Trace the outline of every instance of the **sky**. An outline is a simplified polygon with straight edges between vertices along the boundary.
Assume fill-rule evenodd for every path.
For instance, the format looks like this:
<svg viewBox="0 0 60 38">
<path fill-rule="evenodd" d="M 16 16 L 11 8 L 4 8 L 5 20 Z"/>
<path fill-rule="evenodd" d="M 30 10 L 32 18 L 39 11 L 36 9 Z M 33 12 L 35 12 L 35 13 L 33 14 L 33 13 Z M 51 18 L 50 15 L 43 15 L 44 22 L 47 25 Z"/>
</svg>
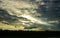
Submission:
<svg viewBox="0 0 60 38">
<path fill-rule="evenodd" d="M 59 22 L 60 24 L 60 7 L 59 2 L 60 4 L 59 0 L 53 0 L 55 1 L 49 0 L 50 1 L 46 0 L 0 0 L 0 19 L 1 23 L 0 21 L 1 26 L 0 24 L 0 29 L 4 30 L 8 29 L 6 30 L 25 30 L 29 31 L 27 30 L 38 31 L 43 31 L 48 30 L 51 31 L 49 30 L 56 31 L 60 31 L 60 27 L 59 29 L 60 25 Z M 8 28 L 7 29 L 7 27 L 8 27 Z"/>
</svg>

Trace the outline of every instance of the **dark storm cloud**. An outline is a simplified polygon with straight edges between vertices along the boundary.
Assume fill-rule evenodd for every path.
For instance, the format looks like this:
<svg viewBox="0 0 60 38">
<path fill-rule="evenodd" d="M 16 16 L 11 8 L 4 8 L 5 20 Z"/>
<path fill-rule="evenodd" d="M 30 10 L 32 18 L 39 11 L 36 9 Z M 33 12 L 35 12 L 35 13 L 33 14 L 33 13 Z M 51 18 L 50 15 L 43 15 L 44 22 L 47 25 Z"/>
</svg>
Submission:
<svg viewBox="0 0 60 38">
<path fill-rule="evenodd" d="M 53 1 L 47 0 L 43 0 L 43 3 L 46 3 L 43 5 L 38 5 L 38 7 L 37 12 L 43 14 L 43 15 L 39 17 L 48 18 L 47 21 L 50 20 L 55 20 L 56 18 L 56 20 L 60 19 L 60 0 L 51 0 Z M 60 29 L 60 24 L 52 24 L 54 25 L 56 29 Z M 47 9 L 47 7 L 48 7 L 48 8 Z"/>
<path fill-rule="evenodd" d="M 45 17 L 52 19 L 53 17 L 53 19 L 56 18 L 60 18 L 60 6 L 59 8 L 60 4 L 59 6 L 60 3 L 57 3 L 59 2 L 60 2 L 60 1 L 59 1 L 56 3 L 54 1 L 52 2 L 53 1 L 49 2 L 47 1 L 44 5 L 40 5 L 38 6 L 39 10 L 38 8 L 37 11 L 38 13 L 42 13 L 44 18 Z M 52 4 L 50 5 L 49 6 L 50 3 Z M 48 7 L 48 8 L 47 9 L 47 7 Z M 48 4 L 47 4 L 47 3 L 48 3 Z"/>
<path fill-rule="evenodd" d="M 17 21 L 17 19 L 16 19 L 17 17 L 13 15 L 11 15 L 6 10 L 0 8 L 0 21 L 7 21 L 9 23 L 9 22 L 14 22 L 14 21 Z M 15 18 L 14 17 L 15 17 Z M 14 18 L 14 19 L 13 19 Z"/>
</svg>

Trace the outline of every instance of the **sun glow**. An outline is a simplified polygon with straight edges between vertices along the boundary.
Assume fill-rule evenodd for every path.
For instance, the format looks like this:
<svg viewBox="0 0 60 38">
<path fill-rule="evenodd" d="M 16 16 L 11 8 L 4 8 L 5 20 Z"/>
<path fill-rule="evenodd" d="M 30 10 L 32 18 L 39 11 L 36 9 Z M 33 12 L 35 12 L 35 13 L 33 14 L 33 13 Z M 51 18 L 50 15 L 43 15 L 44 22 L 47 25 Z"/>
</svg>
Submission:
<svg viewBox="0 0 60 38">
<path fill-rule="evenodd" d="M 37 19 L 29 15 L 21 15 L 21 17 L 26 18 L 32 22 L 35 23 L 43 24 L 47 24 L 48 26 L 48 23 L 41 20 L 42 19 Z"/>
</svg>

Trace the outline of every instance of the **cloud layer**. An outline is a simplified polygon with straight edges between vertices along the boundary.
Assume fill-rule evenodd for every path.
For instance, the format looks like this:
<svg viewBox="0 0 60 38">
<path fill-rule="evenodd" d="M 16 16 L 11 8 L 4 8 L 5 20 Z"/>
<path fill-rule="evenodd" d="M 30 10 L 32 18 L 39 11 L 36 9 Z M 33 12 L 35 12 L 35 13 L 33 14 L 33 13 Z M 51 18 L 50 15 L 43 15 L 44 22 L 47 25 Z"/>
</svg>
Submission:
<svg viewBox="0 0 60 38">
<path fill-rule="evenodd" d="M 56 1 L 51 2 L 51 1 L 47 1 L 47 0 L 44 1 L 44 0 L 0 0 L 0 20 L 2 21 L 0 23 L 2 24 L 0 25 L 0 29 L 5 29 L 6 30 L 7 29 L 7 30 L 35 30 L 35 31 L 38 30 L 38 31 L 41 31 L 41 30 L 59 30 L 59 23 L 60 23 L 60 20 L 59 19 L 60 19 L 60 13 L 59 13 L 60 12 L 58 7 L 60 6 L 58 5 L 59 3 L 56 3 Z M 55 6 L 53 6 L 54 4 Z M 9 27 L 7 28 L 7 27 Z M 42 2 L 43 1 L 43 2 Z M 57 1 L 58 2 L 58 1 Z M 56 4 L 56 5 L 55 4 Z M 58 6 L 57 6 L 58 5 Z M 5 25 L 4 25 L 5 24 Z"/>
</svg>

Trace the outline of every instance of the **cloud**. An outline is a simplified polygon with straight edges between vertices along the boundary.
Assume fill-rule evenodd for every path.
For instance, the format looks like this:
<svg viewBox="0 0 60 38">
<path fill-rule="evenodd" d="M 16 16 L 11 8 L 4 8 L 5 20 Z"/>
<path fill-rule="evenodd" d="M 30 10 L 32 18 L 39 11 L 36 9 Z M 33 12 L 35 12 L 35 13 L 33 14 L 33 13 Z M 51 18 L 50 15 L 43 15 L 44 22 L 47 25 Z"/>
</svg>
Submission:
<svg viewBox="0 0 60 38">
<path fill-rule="evenodd" d="M 45 30 L 48 29 L 48 27 L 52 26 L 54 28 L 54 24 L 48 23 L 48 21 L 50 21 L 50 20 L 55 20 L 57 18 L 58 19 L 60 17 L 60 15 L 59 15 L 60 13 L 59 13 L 59 8 L 58 8 L 55 10 L 55 6 L 51 6 L 56 3 L 53 3 L 50 5 L 50 3 L 48 3 L 48 4 L 46 2 L 39 2 L 42 1 L 42 0 L 2 0 L 2 2 L 0 2 L 0 16 L 1 18 L 0 19 L 1 19 L 1 21 L 3 21 L 5 23 L 6 26 L 3 25 L 3 26 L 0 26 L 0 28 L 2 28 L 3 29 L 4 28 L 4 29 L 10 29 L 10 30 L 13 29 L 13 30 L 20 30 L 22 29 L 25 30 L 25 29 L 30 30 L 32 29 L 35 30 L 36 27 L 38 30 L 41 30 L 41 29 L 38 28 L 44 27 L 42 28 L 42 30 Z M 8 21 L 9 25 L 8 24 L 6 24 Z M 9 27 L 9 28 L 6 28 L 6 27 Z M 45 0 L 46 1 L 48 2 L 47 0 Z M 46 6 L 45 4 L 47 4 Z M 58 10 L 57 12 L 56 10 Z M 47 19 L 45 19 L 46 17 Z M 3 13 L 5 13 L 3 14 Z M 2 18 L 4 18 L 2 19 Z M 29 22 L 27 23 L 27 22 Z M 44 1 L 44 0 L 43 0 Z M 49 5 L 48 5 L 49 4 Z M 57 7 L 57 6 L 56 6 Z M 52 7 L 52 8 L 51 8 Z M 47 28 L 46 28 L 47 27 Z M 46 29 L 45 29 L 46 28 Z M 50 29 L 50 28 L 49 29 Z"/>
</svg>

